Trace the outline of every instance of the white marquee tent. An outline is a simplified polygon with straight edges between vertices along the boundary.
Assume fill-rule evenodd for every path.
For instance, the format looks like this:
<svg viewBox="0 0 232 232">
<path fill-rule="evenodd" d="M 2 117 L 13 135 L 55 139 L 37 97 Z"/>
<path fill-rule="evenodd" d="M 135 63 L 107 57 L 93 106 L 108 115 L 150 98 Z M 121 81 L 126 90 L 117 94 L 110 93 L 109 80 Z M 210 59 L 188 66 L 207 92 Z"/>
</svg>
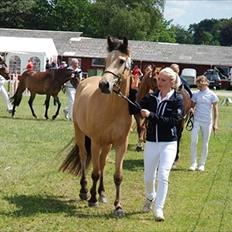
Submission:
<svg viewBox="0 0 232 232">
<path fill-rule="evenodd" d="M 46 58 L 47 59 L 51 60 L 49 61 L 55 60 L 57 59 L 58 53 L 52 38 L 32 38 L 18 37 L 14 37 L 0 36 L 0 53 L 6 54 L 5 59 L 7 65 L 9 65 L 9 62 L 12 56 L 18 56 L 20 59 L 21 63 L 20 72 L 24 71 L 28 61 L 31 57 L 35 57 L 39 58 L 40 62 L 40 71 L 46 70 L 45 69 Z"/>
</svg>

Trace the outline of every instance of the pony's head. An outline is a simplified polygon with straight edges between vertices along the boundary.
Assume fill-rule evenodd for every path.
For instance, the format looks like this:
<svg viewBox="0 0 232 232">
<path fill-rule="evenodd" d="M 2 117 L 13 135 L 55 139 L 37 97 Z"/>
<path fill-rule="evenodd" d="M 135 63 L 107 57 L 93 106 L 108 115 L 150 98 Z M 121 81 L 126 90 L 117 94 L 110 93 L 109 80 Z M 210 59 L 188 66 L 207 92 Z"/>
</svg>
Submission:
<svg viewBox="0 0 232 232">
<path fill-rule="evenodd" d="M 120 85 L 124 82 L 128 80 L 131 67 L 131 63 L 130 52 L 128 46 L 128 42 L 127 38 L 123 38 L 123 42 L 117 39 L 113 39 L 109 36 L 107 40 L 108 44 L 108 51 L 109 53 L 106 59 L 106 66 L 101 81 L 99 82 L 99 86 L 100 90 L 104 93 L 111 93 L 115 87 L 116 88 L 118 89 Z"/>
<path fill-rule="evenodd" d="M 0 75 L 2 76 L 7 80 L 11 79 L 10 78 L 9 70 L 8 70 L 7 66 L 4 62 L 0 62 Z"/>
</svg>

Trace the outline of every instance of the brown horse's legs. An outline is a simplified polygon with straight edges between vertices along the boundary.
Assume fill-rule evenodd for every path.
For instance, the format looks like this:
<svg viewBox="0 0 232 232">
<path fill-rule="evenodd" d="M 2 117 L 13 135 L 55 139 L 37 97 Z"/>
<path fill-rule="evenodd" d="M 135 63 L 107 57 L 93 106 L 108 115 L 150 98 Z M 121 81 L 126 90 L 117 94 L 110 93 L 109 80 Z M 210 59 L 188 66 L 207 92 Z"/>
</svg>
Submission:
<svg viewBox="0 0 232 232">
<path fill-rule="evenodd" d="M 47 119 L 49 119 L 48 115 L 48 111 L 50 102 L 50 95 L 46 95 L 45 104 L 45 113 L 44 117 Z"/>
<path fill-rule="evenodd" d="M 100 163 L 99 159 L 100 153 L 100 149 L 98 145 L 94 142 L 92 141 L 91 147 L 92 157 L 93 170 L 92 173 L 92 186 L 90 190 L 91 196 L 91 197 L 88 202 L 90 207 L 97 206 L 96 191 L 97 183 L 100 177 Z"/>
<path fill-rule="evenodd" d="M 177 151 L 174 163 L 177 163 L 179 159 L 179 151 L 180 141 L 181 139 L 184 126 L 184 119 L 180 121 L 177 126 Z"/>
<path fill-rule="evenodd" d="M 136 121 L 137 128 L 138 138 L 138 143 L 136 145 L 136 150 L 138 151 L 142 151 L 143 149 L 143 144 L 145 140 L 145 136 L 146 132 L 145 124 L 144 122 L 145 120 L 141 118 L 140 114 L 136 114 L 135 116 L 134 114 L 134 117 Z"/>
<path fill-rule="evenodd" d="M 33 116 L 34 118 L 38 118 L 37 117 L 34 111 L 33 106 L 33 102 L 36 95 L 36 94 L 31 92 L 31 95 L 28 102 L 30 108 Z"/>
<path fill-rule="evenodd" d="M 122 209 L 121 202 L 121 183 L 123 178 L 122 171 L 123 161 L 124 155 L 126 151 L 128 140 L 128 138 L 127 138 L 125 143 L 115 147 L 116 153 L 116 159 L 115 168 L 114 181 L 116 189 L 116 196 L 114 204 L 115 208 L 115 216 L 120 217 L 124 216 L 124 213 Z"/>
<path fill-rule="evenodd" d="M 103 203 L 107 203 L 107 199 L 105 194 L 104 181 L 104 177 L 103 179 L 104 173 L 104 169 L 107 155 L 109 152 L 111 148 L 111 145 L 107 146 L 106 146 L 102 149 L 100 157 L 100 171 L 101 173 L 99 186 L 98 191 L 99 197 L 99 201 Z"/>
<path fill-rule="evenodd" d="M 57 104 L 57 109 L 55 115 L 52 116 L 53 121 L 57 116 L 58 116 L 61 105 L 61 103 L 58 96 L 54 96 L 54 102 L 58 103 Z"/>
</svg>

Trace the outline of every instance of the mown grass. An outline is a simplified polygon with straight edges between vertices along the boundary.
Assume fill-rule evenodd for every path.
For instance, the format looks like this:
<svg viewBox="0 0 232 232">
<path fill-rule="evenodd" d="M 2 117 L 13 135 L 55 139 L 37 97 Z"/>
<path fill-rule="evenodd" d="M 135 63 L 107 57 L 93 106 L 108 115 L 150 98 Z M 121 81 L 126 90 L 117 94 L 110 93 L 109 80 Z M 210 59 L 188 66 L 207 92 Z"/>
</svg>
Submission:
<svg viewBox="0 0 232 232">
<path fill-rule="evenodd" d="M 33 120 L 27 103 L 28 97 L 24 96 L 21 106 L 17 108 L 16 118 L 12 119 L 8 114 L 2 101 L 0 103 L 0 231 L 87 231 L 199 231 L 232 231 L 232 185 L 232 153 L 231 149 L 232 137 L 232 106 L 220 106 L 220 130 L 216 135 L 211 137 L 209 149 L 209 155 L 205 173 L 186 171 L 189 166 L 190 133 L 186 130 L 182 138 L 180 160 L 178 169 L 171 172 L 168 197 L 165 208 L 166 222 L 158 223 L 153 220 L 152 212 L 144 215 L 141 211 L 144 199 L 143 168 L 143 154 L 135 151 L 136 137 L 136 132 L 131 133 L 129 145 L 124 164 L 124 177 L 122 185 L 122 203 L 126 214 L 124 218 L 118 220 L 112 215 L 115 190 L 113 182 L 114 162 L 114 153 L 112 152 L 108 159 L 105 172 L 105 180 L 106 190 L 109 202 L 96 208 L 88 208 L 87 203 L 79 200 L 79 178 L 63 173 L 58 172 L 58 168 L 71 146 L 74 130 L 71 122 L 65 120 L 62 111 L 56 121 L 43 119 L 44 109 L 43 104 L 44 96 L 37 96 L 35 103 L 35 109 L 38 116 L 37 120 Z M 66 98 L 61 93 L 62 107 L 66 104 Z M 56 109 L 51 105 L 50 113 Z M 92 182 L 89 177 L 89 187 Z"/>
</svg>

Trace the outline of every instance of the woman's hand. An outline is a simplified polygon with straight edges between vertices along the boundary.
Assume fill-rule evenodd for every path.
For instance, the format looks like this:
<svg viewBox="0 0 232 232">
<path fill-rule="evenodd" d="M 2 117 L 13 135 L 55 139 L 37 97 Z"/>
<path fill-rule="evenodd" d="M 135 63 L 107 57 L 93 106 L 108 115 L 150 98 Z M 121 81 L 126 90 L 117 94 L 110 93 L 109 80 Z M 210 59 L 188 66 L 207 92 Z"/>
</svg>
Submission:
<svg viewBox="0 0 232 232">
<path fill-rule="evenodd" d="M 142 109 L 140 112 L 141 116 L 145 118 L 149 117 L 150 113 L 150 111 L 145 109 Z"/>
</svg>

